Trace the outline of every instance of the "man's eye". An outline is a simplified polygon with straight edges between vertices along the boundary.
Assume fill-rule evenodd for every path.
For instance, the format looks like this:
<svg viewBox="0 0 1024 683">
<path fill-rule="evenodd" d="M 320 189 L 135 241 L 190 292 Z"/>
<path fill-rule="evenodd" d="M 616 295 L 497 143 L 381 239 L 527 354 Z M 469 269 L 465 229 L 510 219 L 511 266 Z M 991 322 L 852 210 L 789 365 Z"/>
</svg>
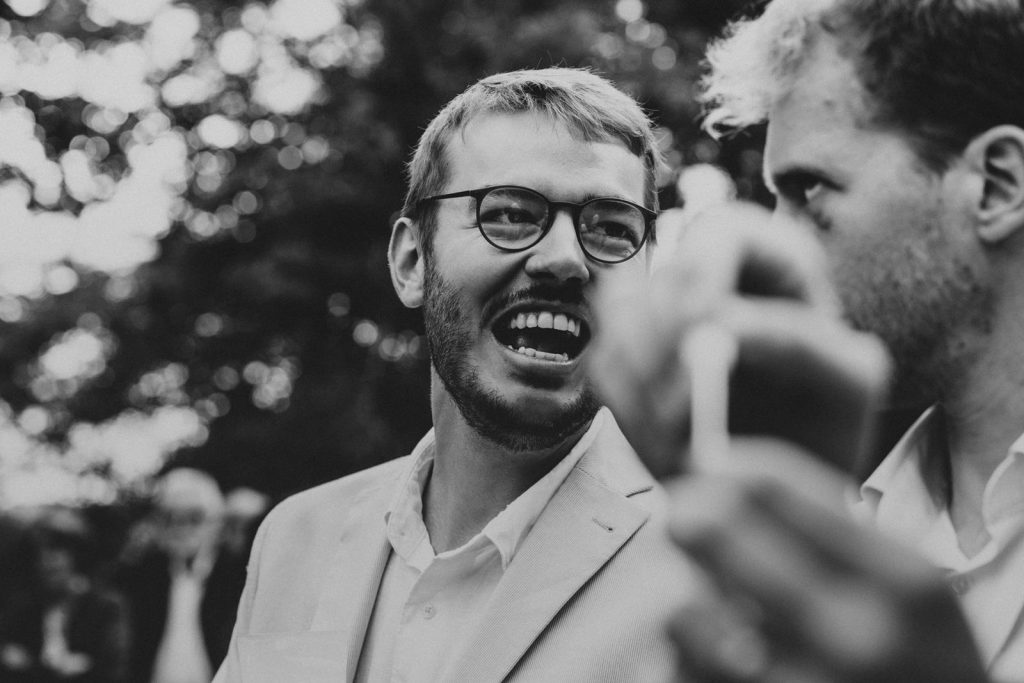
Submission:
<svg viewBox="0 0 1024 683">
<path fill-rule="evenodd" d="M 612 240 L 623 240 L 632 242 L 635 241 L 635 231 L 624 225 L 612 222 L 602 222 L 594 227 L 592 231 L 595 235 Z"/>
<path fill-rule="evenodd" d="M 536 223 L 538 218 L 528 211 L 514 207 L 499 208 L 489 210 L 481 215 L 481 221 L 486 223 L 505 224 L 511 224 Z"/>
<path fill-rule="evenodd" d="M 808 174 L 796 174 L 787 177 L 777 184 L 779 194 L 791 202 L 801 207 L 811 203 L 821 195 L 829 186 L 824 180 L 816 176 Z"/>
</svg>

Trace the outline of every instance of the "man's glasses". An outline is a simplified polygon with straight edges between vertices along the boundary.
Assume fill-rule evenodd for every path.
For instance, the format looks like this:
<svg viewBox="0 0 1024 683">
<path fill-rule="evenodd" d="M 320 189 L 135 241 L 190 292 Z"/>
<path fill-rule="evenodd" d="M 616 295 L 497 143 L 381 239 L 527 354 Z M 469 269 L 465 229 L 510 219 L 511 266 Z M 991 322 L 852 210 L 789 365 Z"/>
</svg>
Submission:
<svg viewBox="0 0 1024 683">
<path fill-rule="evenodd" d="M 608 264 L 621 263 L 636 255 L 647 240 L 657 213 L 646 208 L 625 200 L 614 198 L 597 198 L 581 203 L 551 201 L 537 191 L 519 186 L 498 186 L 426 197 L 421 202 L 470 196 L 476 200 L 477 226 L 485 239 L 496 248 L 511 252 L 524 251 L 539 243 L 552 227 L 558 208 L 566 208 L 571 214 L 579 243 L 585 255 L 595 261 Z"/>
</svg>

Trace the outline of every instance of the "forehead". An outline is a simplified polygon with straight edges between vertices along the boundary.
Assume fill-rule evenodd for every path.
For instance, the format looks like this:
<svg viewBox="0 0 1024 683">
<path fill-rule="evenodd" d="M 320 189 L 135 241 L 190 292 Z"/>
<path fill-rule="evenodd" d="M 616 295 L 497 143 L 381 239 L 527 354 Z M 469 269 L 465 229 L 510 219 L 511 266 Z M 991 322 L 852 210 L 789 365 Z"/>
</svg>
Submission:
<svg viewBox="0 0 1024 683">
<path fill-rule="evenodd" d="M 791 157 L 801 157 L 812 151 L 820 151 L 828 141 L 863 127 L 868 118 L 866 94 L 861 86 L 853 62 L 839 54 L 832 41 L 822 39 L 810 50 L 794 73 L 788 79 L 787 86 L 775 101 L 769 113 L 768 136 L 766 143 L 766 164 L 771 159 L 776 166 Z"/>
<path fill-rule="evenodd" d="M 591 142 L 574 136 L 565 124 L 544 113 L 520 112 L 487 114 L 474 118 L 450 140 L 447 150 L 451 171 L 446 191 L 457 191 L 504 184 L 528 186 L 550 195 L 552 199 L 577 199 L 589 196 L 616 196 L 643 204 L 645 176 L 643 162 L 618 140 Z"/>
<path fill-rule="evenodd" d="M 916 163 L 917 156 L 904 134 L 874 122 L 870 97 L 861 84 L 852 59 L 840 53 L 833 39 L 824 38 L 818 41 L 792 76 L 788 89 L 777 99 L 770 111 L 765 150 L 765 172 L 768 179 L 792 171 L 824 172 L 840 181 L 849 180 L 856 174 L 867 169 Z"/>
</svg>

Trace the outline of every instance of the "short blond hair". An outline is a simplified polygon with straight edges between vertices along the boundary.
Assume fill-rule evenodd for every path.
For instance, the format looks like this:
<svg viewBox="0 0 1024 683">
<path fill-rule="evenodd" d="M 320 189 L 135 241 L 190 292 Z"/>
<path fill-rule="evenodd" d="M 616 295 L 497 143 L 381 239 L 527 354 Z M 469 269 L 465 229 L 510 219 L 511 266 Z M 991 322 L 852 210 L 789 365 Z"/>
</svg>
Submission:
<svg viewBox="0 0 1024 683">
<path fill-rule="evenodd" d="M 448 103 L 429 124 L 421 137 L 408 167 L 409 183 L 402 215 L 419 220 L 426 236 L 425 247 L 429 254 L 434 215 L 430 207 L 420 208 L 424 198 L 443 192 L 449 176 L 448 142 L 474 119 L 482 115 L 499 113 L 539 112 L 550 116 L 567 127 L 572 135 L 586 142 L 621 142 L 643 162 L 645 176 L 645 205 L 652 210 L 658 210 L 657 173 L 665 164 L 656 142 L 651 120 L 635 99 L 618 89 L 608 80 L 586 69 L 556 67 L 499 73 L 480 80 Z"/>
</svg>

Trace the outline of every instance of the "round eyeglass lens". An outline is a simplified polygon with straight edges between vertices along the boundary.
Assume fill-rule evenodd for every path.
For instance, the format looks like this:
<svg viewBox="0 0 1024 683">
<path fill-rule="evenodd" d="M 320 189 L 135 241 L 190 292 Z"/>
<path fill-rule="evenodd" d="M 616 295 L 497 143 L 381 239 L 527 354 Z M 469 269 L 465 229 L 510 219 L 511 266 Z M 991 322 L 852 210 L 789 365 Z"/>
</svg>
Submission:
<svg viewBox="0 0 1024 683">
<path fill-rule="evenodd" d="M 580 238 L 586 250 L 595 258 L 613 262 L 628 259 L 639 250 L 643 242 L 646 229 L 646 220 L 642 212 L 636 207 L 624 202 L 603 199 L 593 201 L 585 205 L 580 216 Z"/>
<path fill-rule="evenodd" d="M 478 210 L 478 218 L 480 226 L 485 235 L 492 243 L 505 247 L 514 248 L 526 246 L 538 239 L 543 231 L 546 224 L 548 213 L 548 205 L 546 200 L 536 193 L 524 189 L 512 188 L 495 188 L 480 199 Z"/>
</svg>

